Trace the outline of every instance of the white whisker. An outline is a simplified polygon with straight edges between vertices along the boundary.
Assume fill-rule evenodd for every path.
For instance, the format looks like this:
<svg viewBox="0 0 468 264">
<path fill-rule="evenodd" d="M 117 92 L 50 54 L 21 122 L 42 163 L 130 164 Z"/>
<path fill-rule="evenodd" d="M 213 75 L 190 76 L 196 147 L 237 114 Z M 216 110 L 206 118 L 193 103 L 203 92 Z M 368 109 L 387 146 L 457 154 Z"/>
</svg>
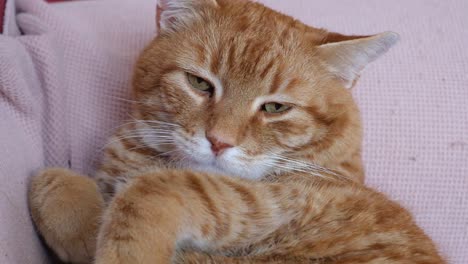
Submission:
<svg viewBox="0 0 468 264">
<path fill-rule="evenodd" d="M 272 153 L 269 155 L 272 161 L 267 163 L 267 166 L 270 166 L 271 168 L 286 172 L 294 172 L 303 173 L 323 178 L 331 178 L 326 175 L 335 176 L 338 178 L 343 179 L 347 178 L 335 172 L 321 166 L 315 163 L 306 161 L 293 159 L 279 154 L 274 154 Z"/>
</svg>

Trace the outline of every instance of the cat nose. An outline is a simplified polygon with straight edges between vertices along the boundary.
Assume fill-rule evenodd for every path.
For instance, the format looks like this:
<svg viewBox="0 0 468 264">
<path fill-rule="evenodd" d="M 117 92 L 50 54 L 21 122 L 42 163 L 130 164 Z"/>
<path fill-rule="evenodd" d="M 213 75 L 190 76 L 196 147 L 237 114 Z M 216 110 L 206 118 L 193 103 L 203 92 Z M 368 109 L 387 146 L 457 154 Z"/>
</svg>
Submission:
<svg viewBox="0 0 468 264">
<path fill-rule="evenodd" d="M 211 144 L 211 149 L 216 156 L 223 152 L 225 150 L 233 147 L 233 144 L 228 141 L 230 141 L 229 139 L 218 136 L 217 135 L 212 133 L 208 133 L 206 136 L 208 140 Z"/>
</svg>

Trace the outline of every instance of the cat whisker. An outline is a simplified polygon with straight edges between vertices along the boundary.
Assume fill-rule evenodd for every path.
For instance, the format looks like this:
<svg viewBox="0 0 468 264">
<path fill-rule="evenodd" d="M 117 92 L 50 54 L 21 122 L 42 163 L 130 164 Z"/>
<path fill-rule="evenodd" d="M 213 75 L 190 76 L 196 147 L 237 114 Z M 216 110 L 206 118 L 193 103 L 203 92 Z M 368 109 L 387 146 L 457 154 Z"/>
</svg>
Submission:
<svg viewBox="0 0 468 264">
<path fill-rule="evenodd" d="M 278 155 L 275 156 L 275 157 L 282 160 L 286 162 L 289 162 L 295 164 L 299 166 L 303 166 L 309 168 L 309 167 L 335 176 L 340 176 L 340 175 L 333 171 L 323 167 L 315 163 L 297 160 Z"/>
<path fill-rule="evenodd" d="M 149 146 L 145 144 L 141 144 L 141 145 L 136 146 L 132 148 L 128 149 L 128 151 L 132 151 L 141 149 L 150 148 Z M 173 151 L 169 151 L 167 152 L 161 153 L 155 156 L 157 156 L 157 157 L 165 155 L 167 153 L 171 152 Z M 163 142 L 165 143 L 157 142 L 160 143 L 162 145 L 171 144 L 171 142 Z"/>
<path fill-rule="evenodd" d="M 123 102 L 140 105 L 154 105 L 158 106 L 159 104 L 155 102 L 154 103 L 150 102 L 146 102 L 129 99 L 132 97 L 129 94 L 128 98 L 125 98 L 112 95 L 106 95 L 107 97 Z"/>
<path fill-rule="evenodd" d="M 137 135 L 128 135 L 130 136 L 113 137 L 112 140 L 109 141 L 99 150 L 102 151 L 109 146 L 115 143 L 120 142 L 127 139 L 141 138 L 141 136 Z"/>
<path fill-rule="evenodd" d="M 112 95 L 104 95 L 106 96 L 113 99 L 124 102 L 135 103 L 136 103 L 140 104 L 141 102 L 133 100 L 126 98 L 124 98 Z"/>
<path fill-rule="evenodd" d="M 173 143 L 173 137 L 164 134 L 150 133 L 142 133 L 135 131 L 134 131 L 130 133 L 123 134 L 117 137 L 113 137 L 111 141 L 107 142 L 100 150 L 101 152 L 106 148 L 111 145 L 115 143 L 130 139 L 142 139 L 144 136 L 147 141 L 151 141 L 159 143 Z M 137 142 L 140 140 L 136 140 Z"/>
<path fill-rule="evenodd" d="M 132 132 L 124 133 L 119 134 L 119 137 L 132 136 L 152 136 L 150 135 L 159 136 L 171 136 L 171 133 L 166 131 L 145 130 L 144 130 L 140 130 Z"/>
<path fill-rule="evenodd" d="M 331 178 L 326 175 L 334 176 L 342 180 L 347 178 L 328 169 L 311 162 L 307 162 L 293 159 L 276 154 L 272 154 L 271 156 L 274 161 L 278 162 L 284 162 L 282 164 L 275 165 L 286 170 L 291 171 L 310 174 L 310 175 L 317 176 L 323 178 Z"/>
<path fill-rule="evenodd" d="M 163 121 L 153 120 L 145 120 L 142 122 L 153 124 L 163 125 L 167 125 L 173 127 L 180 127 L 180 125 L 179 124 L 171 123 Z M 140 121 L 142 121 L 141 119 Z"/>
<path fill-rule="evenodd" d="M 119 134 L 123 136 L 126 135 L 143 135 L 141 134 L 150 135 L 165 135 L 170 136 L 174 133 L 173 132 L 172 130 L 168 130 L 152 128 L 141 128 Z"/>
<path fill-rule="evenodd" d="M 272 162 L 273 163 L 268 163 L 267 165 L 274 169 L 280 170 L 275 172 L 276 174 L 280 174 L 282 172 L 296 172 L 305 173 L 309 175 L 316 176 L 321 178 L 325 178 L 325 176 L 317 172 L 316 172 L 309 170 L 305 170 L 298 168 L 293 167 L 282 164 L 280 164 Z M 298 174 L 301 175 L 299 176 L 306 177 L 306 176 L 302 174 Z"/>
</svg>

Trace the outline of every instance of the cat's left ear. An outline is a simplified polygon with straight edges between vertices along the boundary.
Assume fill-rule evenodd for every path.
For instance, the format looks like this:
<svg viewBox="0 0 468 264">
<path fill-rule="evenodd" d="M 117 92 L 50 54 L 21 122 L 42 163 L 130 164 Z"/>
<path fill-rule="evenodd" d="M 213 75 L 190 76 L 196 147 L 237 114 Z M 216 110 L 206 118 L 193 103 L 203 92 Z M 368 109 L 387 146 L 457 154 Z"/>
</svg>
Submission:
<svg viewBox="0 0 468 264">
<path fill-rule="evenodd" d="M 156 21 L 157 29 L 160 34 L 175 32 L 183 27 L 190 25 L 198 16 L 198 12 L 202 7 L 207 6 L 211 6 L 215 7 L 219 5 L 216 0 L 158 0 L 157 4 Z"/>
<path fill-rule="evenodd" d="M 370 63 L 378 58 L 388 51 L 393 45 L 397 43 L 399 39 L 399 35 L 393 32 L 387 32 L 371 36 L 361 36 L 357 37 L 347 36 L 343 36 L 336 33 L 330 33 L 328 41 L 317 47 L 318 54 L 322 59 L 325 65 L 330 72 L 343 81 L 346 88 L 351 88 L 359 77 L 360 72 Z"/>
</svg>

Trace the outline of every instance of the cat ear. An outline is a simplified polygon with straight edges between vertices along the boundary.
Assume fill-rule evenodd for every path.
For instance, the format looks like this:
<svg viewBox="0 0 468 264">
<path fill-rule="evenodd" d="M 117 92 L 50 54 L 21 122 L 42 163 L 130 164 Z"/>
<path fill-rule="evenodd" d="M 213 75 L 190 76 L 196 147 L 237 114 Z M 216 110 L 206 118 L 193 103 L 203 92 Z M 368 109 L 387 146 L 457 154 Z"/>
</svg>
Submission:
<svg viewBox="0 0 468 264">
<path fill-rule="evenodd" d="M 318 53 L 325 63 L 326 66 L 330 72 L 343 81 L 346 88 L 351 88 L 359 77 L 360 72 L 364 69 L 366 65 L 370 63 L 388 51 L 399 39 L 399 35 L 393 32 L 387 32 L 371 36 L 362 36 L 356 37 L 340 35 L 336 33 L 330 33 L 326 40 L 318 48 Z"/>
<path fill-rule="evenodd" d="M 156 19 L 156 23 L 158 30 L 160 34 L 168 33 L 176 31 L 182 27 L 189 25 L 193 20 L 197 18 L 198 13 L 197 12 L 200 8 L 204 6 L 209 5 L 216 7 L 218 4 L 216 0 L 158 0 L 157 6 Z"/>
</svg>

